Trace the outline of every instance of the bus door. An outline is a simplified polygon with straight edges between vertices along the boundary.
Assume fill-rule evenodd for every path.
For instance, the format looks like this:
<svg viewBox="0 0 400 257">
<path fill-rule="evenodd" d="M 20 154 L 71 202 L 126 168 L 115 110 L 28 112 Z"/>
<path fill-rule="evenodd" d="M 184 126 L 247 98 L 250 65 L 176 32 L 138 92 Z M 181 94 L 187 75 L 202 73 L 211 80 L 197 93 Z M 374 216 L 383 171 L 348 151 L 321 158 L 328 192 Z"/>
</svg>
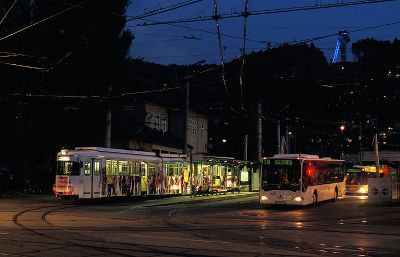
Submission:
<svg viewBox="0 0 400 257">
<path fill-rule="evenodd" d="M 83 179 L 84 187 L 83 198 L 96 198 L 100 197 L 100 161 L 92 158 L 93 159 L 86 160 L 84 163 L 84 175 Z"/>
</svg>

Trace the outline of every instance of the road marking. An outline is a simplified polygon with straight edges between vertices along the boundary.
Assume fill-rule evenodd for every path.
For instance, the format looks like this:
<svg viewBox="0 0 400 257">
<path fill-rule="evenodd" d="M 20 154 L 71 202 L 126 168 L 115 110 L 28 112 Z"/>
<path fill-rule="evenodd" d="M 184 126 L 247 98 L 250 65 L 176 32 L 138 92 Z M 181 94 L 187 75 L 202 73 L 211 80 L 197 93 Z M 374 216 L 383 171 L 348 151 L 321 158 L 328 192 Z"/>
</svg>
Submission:
<svg viewBox="0 0 400 257">
<path fill-rule="evenodd" d="M 128 235 L 132 237 L 149 238 L 164 239 L 173 240 L 188 241 L 197 242 L 214 243 L 218 243 L 231 244 L 235 242 L 222 241 L 214 240 L 194 239 L 183 238 L 171 237 L 164 237 L 156 236 L 144 235 L 130 234 Z"/>
</svg>

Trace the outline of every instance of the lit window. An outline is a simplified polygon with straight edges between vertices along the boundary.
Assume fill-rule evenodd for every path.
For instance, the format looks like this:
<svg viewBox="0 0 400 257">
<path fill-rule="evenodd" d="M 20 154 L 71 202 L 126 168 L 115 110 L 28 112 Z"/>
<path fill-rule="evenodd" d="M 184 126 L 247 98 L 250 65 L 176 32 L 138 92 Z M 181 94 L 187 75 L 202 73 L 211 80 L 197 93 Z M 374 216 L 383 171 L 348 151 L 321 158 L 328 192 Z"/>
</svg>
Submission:
<svg viewBox="0 0 400 257">
<path fill-rule="evenodd" d="M 91 162 L 89 161 L 85 161 L 84 166 L 84 173 L 87 177 L 88 176 L 91 174 Z"/>
<path fill-rule="evenodd" d="M 100 174 L 100 161 L 95 161 L 94 164 L 94 174 L 95 176 L 99 176 Z"/>
</svg>

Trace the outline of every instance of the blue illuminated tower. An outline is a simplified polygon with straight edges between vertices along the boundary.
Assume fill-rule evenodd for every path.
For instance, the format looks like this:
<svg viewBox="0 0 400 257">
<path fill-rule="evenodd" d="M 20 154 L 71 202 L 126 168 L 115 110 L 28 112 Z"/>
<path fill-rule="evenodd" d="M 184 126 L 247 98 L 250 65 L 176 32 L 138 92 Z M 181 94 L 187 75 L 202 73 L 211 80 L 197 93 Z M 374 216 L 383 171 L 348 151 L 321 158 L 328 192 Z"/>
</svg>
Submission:
<svg viewBox="0 0 400 257">
<path fill-rule="evenodd" d="M 341 57 L 340 61 L 342 62 L 346 62 L 347 61 L 346 50 L 346 46 L 349 41 L 350 41 L 349 34 L 346 29 L 342 31 L 339 31 L 338 35 L 339 35 L 336 46 L 334 54 L 332 61 L 332 63 L 336 63 L 338 58 L 339 51 L 340 51 Z"/>
</svg>

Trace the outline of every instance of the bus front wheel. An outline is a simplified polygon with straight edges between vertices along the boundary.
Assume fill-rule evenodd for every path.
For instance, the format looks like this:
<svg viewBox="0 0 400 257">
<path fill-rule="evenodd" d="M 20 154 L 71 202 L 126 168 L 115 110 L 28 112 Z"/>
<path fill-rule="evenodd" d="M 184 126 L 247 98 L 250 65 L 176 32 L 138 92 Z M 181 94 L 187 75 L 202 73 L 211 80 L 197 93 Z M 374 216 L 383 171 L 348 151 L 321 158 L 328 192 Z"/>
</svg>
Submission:
<svg viewBox="0 0 400 257">
<path fill-rule="evenodd" d="M 312 198 L 312 202 L 313 206 L 316 206 L 318 201 L 318 198 L 316 190 L 313 194 Z"/>
</svg>

